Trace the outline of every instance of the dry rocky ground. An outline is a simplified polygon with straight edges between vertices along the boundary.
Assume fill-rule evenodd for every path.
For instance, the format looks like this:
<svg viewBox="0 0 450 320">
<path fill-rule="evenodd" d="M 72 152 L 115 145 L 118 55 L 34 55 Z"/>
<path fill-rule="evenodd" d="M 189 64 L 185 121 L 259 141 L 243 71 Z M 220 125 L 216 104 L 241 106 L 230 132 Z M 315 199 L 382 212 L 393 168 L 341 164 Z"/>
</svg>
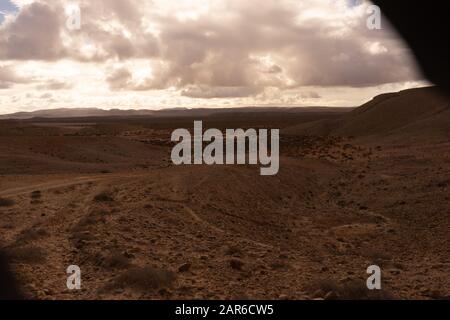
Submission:
<svg viewBox="0 0 450 320">
<path fill-rule="evenodd" d="M 317 298 L 332 299 L 360 298 L 450 299 L 450 206 L 450 139 L 419 141 L 404 144 L 376 139 L 361 139 L 345 136 L 281 135 L 281 163 L 278 175 L 265 177 L 259 175 L 259 166 L 172 166 L 168 160 L 170 153 L 170 128 L 150 129 L 126 126 L 111 133 L 99 124 L 94 131 L 76 128 L 77 136 L 63 126 L 39 128 L 34 124 L 4 123 L 16 133 L 1 136 L 0 217 L 0 242 L 9 259 L 27 297 L 41 299 L 309 299 Z M 374 263 L 382 268 L 382 291 L 369 291 L 366 287 L 366 268 Z M 82 291 L 69 291 L 66 287 L 66 268 L 74 263 L 82 269 Z M 28 130 L 39 130 L 39 134 L 27 134 Z"/>
</svg>

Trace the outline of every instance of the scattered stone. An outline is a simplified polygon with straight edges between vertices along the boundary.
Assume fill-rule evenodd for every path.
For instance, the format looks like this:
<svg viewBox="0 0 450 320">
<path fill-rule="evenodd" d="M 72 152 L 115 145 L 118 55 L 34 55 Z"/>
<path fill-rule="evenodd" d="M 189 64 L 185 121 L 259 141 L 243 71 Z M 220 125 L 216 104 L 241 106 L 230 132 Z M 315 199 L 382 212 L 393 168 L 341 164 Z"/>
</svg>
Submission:
<svg viewBox="0 0 450 320">
<path fill-rule="evenodd" d="M 318 298 L 322 298 L 324 296 L 324 292 L 320 289 L 316 290 L 312 295 L 312 296 L 314 299 Z"/>
<path fill-rule="evenodd" d="M 287 254 L 280 254 L 279 257 L 281 259 L 288 259 L 289 258 Z"/>
<path fill-rule="evenodd" d="M 53 293 L 54 292 L 50 289 L 44 289 L 43 292 L 45 295 L 52 295 Z"/>
<path fill-rule="evenodd" d="M 163 288 L 159 290 L 158 293 L 162 296 L 166 296 L 170 294 L 170 291 L 165 288 Z"/>
<path fill-rule="evenodd" d="M 189 263 L 185 263 L 181 265 L 178 269 L 179 272 L 181 273 L 188 272 L 190 270 L 191 266 L 191 264 Z"/>
<path fill-rule="evenodd" d="M 324 297 L 324 300 L 333 300 L 338 299 L 338 295 L 333 291 L 328 292 Z"/>
<path fill-rule="evenodd" d="M 135 255 L 126 251 L 122 253 L 124 254 L 123 255 L 127 258 L 131 259 L 135 258 Z"/>
<path fill-rule="evenodd" d="M 244 265 L 244 264 L 241 260 L 237 259 L 231 259 L 229 262 L 232 269 L 237 270 L 242 270 L 242 269 Z"/>
</svg>

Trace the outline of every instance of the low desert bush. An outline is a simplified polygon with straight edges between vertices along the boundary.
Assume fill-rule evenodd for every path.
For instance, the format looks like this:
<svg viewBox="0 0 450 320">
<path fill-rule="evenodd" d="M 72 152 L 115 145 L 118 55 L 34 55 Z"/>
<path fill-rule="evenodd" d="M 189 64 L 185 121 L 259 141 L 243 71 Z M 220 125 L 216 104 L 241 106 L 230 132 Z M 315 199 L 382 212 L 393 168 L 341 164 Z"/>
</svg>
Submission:
<svg viewBox="0 0 450 320">
<path fill-rule="evenodd" d="M 104 211 L 94 211 L 81 218 L 76 225 L 73 226 L 72 231 L 75 232 L 80 232 L 88 230 L 90 226 L 93 226 L 97 224 L 106 222 L 106 221 L 105 217 L 108 213 Z"/>
<path fill-rule="evenodd" d="M 40 239 L 48 235 L 48 232 L 44 229 L 35 226 L 31 228 L 23 230 L 17 237 L 16 239 L 16 243 L 22 244 L 26 244 L 30 242 L 35 240 Z"/>
<path fill-rule="evenodd" d="M 146 291 L 150 291 L 170 286 L 175 280 L 175 273 L 171 271 L 147 266 L 148 267 L 134 267 L 126 271 L 114 280 L 112 286 L 114 288 L 118 288 L 131 287 L 139 290 Z"/>
<path fill-rule="evenodd" d="M 44 262 L 46 257 L 46 253 L 41 248 L 34 246 L 26 246 L 22 247 L 11 247 L 6 249 L 6 254 L 9 259 L 14 262 L 25 263 L 29 263 L 31 264 Z"/>
<path fill-rule="evenodd" d="M 114 201 L 112 195 L 108 192 L 105 191 L 98 194 L 94 197 L 94 200 L 98 202 L 110 202 Z"/>
<path fill-rule="evenodd" d="M 325 296 L 331 293 L 332 299 L 343 300 L 377 300 L 394 299 L 393 295 L 385 289 L 381 290 L 369 290 L 366 285 L 366 281 L 363 279 L 358 279 L 347 281 L 343 283 L 339 283 L 332 279 L 315 279 L 311 284 L 308 289 L 309 291 L 314 292 L 318 291 L 324 296 Z"/>
<path fill-rule="evenodd" d="M 12 200 L 4 198 L 0 198 L 0 207 L 9 207 L 14 205 L 16 203 Z"/>
<path fill-rule="evenodd" d="M 87 229 L 88 226 L 95 225 L 97 222 L 97 217 L 89 215 L 88 215 L 79 220 L 79 221 L 72 229 L 73 232 L 81 232 Z"/>
<path fill-rule="evenodd" d="M 86 231 L 80 231 L 78 232 L 73 232 L 70 237 L 70 240 L 77 242 L 82 241 L 90 241 L 95 240 L 95 238 L 90 232 Z"/>
<path fill-rule="evenodd" d="M 364 256 L 371 260 L 371 263 L 377 265 L 382 266 L 388 262 L 392 260 L 392 255 L 390 255 L 387 251 L 383 251 L 378 249 L 374 249 L 373 248 L 366 250 L 366 251 Z"/>
<path fill-rule="evenodd" d="M 41 192 L 42 191 L 33 191 L 30 196 L 33 199 L 40 199 L 42 195 Z"/>
<path fill-rule="evenodd" d="M 225 254 L 229 256 L 241 256 L 242 254 L 242 250 L 237 246 L 227 246 L 225 250 Z"/>
<path fill-rule="evenodd" d="M 118 251 L 113 251 L 105 255 L 101 255 L 101 254 L 98 256 L 99 264 L 103 267 L 107 269 L 123 269 L 130 266 L 130 260 L 125 255 Z"/>
</svg>

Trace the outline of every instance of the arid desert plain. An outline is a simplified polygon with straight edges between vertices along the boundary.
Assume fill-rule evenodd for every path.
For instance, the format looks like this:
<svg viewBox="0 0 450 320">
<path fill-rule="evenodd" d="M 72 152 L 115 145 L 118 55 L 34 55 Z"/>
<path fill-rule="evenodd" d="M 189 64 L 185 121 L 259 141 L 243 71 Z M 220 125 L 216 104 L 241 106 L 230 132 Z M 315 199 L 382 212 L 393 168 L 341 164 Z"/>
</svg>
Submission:
<svg viewBox="0 0 450 320">
<path fill-rule="evenodd" d="M 25 297 L 33 299 L 351 299 L 355 298 L 450 299 L 450 103 L 432 87 L 382 95 L 356 109 L 257 109 L 222 112 L 180 111 L 152 116 L 63 117 L 0 120 L 0 246 L 8 258 Z M 206 128 L 280 128 L 280 168 L 277 175 L 261 176 L 257 165 L 173 165 L 170 158 L 172 131 L 177 128 L 192 128 L 194 120 L 202 120 Z M 366 268 L 376 264 L 382 269 L 382 290 L 368 291 Z M 66 286 L 68 265 L 79 265 L 82 273 L 82 289 L 71 291 Z"/>
</svg>

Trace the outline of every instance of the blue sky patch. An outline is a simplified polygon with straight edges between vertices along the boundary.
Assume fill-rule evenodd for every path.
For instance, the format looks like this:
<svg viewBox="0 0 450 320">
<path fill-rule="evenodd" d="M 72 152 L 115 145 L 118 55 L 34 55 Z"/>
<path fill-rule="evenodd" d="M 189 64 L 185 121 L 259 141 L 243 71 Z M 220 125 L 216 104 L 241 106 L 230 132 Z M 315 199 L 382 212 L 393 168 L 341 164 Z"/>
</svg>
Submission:
<svg viewBox="0 0 450 320">
<path fill-rule="evenodd" d="M 356 7 L 362 4 L 363 2 L 363 0 L 347 0 L 347 3 L 348 7 L 352 8 L 355 7 Z"/>
<path fill-rule="evenodd" d="M 14 13 L 18 11 L 18 8 L 9 0 L 0 0 L 0 24 L 2 24 L 3 23 L 5 14 L 10 13 Z"/>
</svg>

